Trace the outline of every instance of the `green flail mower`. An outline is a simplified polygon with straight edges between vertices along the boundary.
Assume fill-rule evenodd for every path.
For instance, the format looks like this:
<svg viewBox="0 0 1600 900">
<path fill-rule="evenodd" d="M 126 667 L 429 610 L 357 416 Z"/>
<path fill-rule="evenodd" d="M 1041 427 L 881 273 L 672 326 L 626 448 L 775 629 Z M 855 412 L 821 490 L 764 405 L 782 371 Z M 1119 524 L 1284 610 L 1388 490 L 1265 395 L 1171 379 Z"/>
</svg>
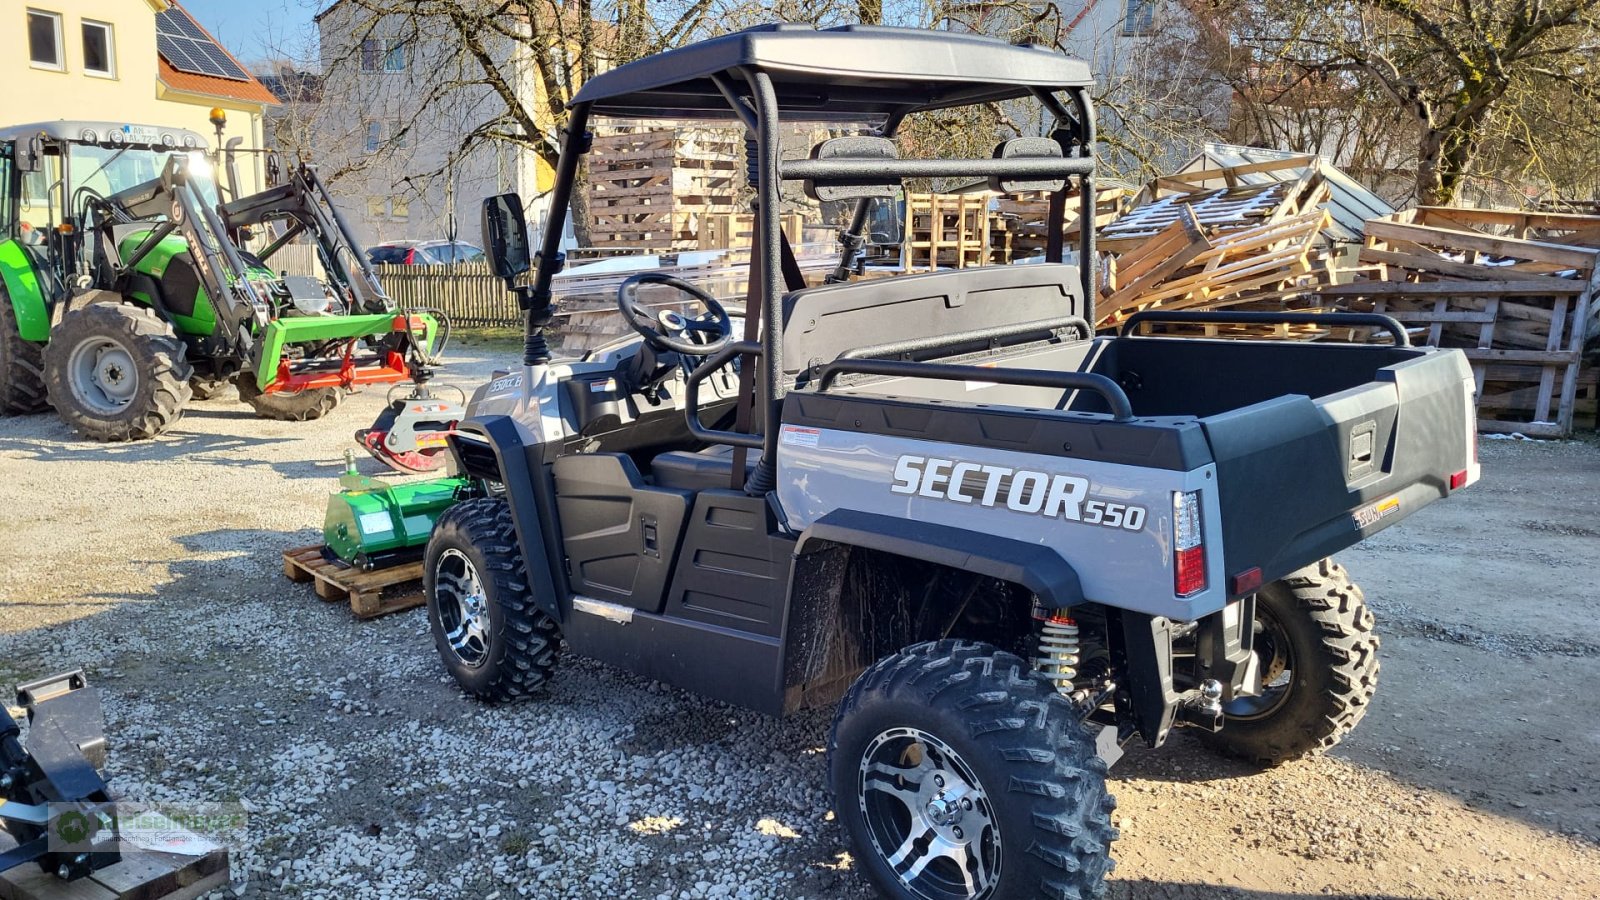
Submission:
<svg viewBox="0 0 1600 900">
<path fill-rule="evenodd" d="M 97 122 L 55 122 L 0 128 L 0 414 L 33 413 L 51 405 L 76 432 L 99 441 L 150 439 L 176 423 L 190 399 L 206 399 L 232 380 L 241 398 L 265 418 L 299 421 L 321 418 L 357 385 L 411 382 L 416 387 L 357 438 L 376 456 L 405 471 L 425 471 L 444 461 L 410 436 L 430 434 L 451 417 L 454 405 L 436 401 L 425 385 L 448 334 L 448 322 L 436 311 L 398 312 L 313 168 L 301 162 L 285 169 L 276 155 L 263 156 L 271 188 L 241 197 L 235 157 L 237 138 L 224 151 L 207 151 L 204 137 L 184 130 Z M 323 278 L 274 272 L 272 255 L 304 235 L 315 246 Z M 397 414 L 421 403 L 430 413 L 429 427 L 406 430 L 410 447 L 384 441 Z M 271 242 L 254 254 L 242 249 L 259 234 Z M 226 168 L 226 190 L 214 175 Z"/>
<path fill-rule="evenodd" d="M 329 497 L 324 526 L 324 556 L 363 570 L 381 569 L 420 558 L 436 521 L 445 510 L 474 491 L 470 478 L 449 477 L 394 483 L 361 475 L 355 468 L 353 452 L 346 451 L 346 473 L 340 477 L 340 490 Z"/>
</svg>

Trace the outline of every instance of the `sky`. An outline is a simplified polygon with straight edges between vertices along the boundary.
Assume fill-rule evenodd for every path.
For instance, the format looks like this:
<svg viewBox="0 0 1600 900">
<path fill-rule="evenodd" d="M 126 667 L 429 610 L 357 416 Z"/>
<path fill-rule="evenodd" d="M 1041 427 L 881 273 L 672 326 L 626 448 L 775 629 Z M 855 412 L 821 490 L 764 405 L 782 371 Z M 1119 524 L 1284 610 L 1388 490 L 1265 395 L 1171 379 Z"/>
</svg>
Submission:
<svg viewBox="0 0 1600 900">
<path fill-rule="evenodd" d="M 181 0 L 181 4 L 232 53 L 248 67 L 261 60 L 288 55 L 300 55 L 308 45 L 315 14 L 333 0 Z"/>
</svg>

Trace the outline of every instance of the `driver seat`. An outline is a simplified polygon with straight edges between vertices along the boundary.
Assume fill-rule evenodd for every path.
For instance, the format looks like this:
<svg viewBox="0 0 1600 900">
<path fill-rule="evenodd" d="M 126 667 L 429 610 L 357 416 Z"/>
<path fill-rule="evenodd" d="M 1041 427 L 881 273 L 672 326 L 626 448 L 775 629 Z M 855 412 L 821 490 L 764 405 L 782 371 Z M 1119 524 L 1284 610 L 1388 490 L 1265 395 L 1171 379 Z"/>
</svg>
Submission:
<svg viewBox="0 0 1600 900">
<path fill-rule="evenodd" d="M 671 451 L 658 454 L 651 463 L 651 473 L 656 487 L 696 492 L 709 489 L 729 489 L 733 470 L 733 447 L 729 445 L 718 445 L 697 452 L 685 451 Z M 758 453 L 747 454 L 745 480 L 753 470 Z"/>
</svg>

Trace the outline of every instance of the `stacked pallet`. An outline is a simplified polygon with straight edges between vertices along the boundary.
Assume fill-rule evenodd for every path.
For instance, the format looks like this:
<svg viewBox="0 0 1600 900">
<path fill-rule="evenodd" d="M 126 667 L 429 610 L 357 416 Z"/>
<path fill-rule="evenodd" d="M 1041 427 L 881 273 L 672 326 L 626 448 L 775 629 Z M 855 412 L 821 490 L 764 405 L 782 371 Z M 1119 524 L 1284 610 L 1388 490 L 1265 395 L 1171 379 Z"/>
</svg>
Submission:
<svg viewBox="0 0 1600 900">
<path fill-rule="evenodd" d="M 1581 397 L 1594 397 L 1593 374 L 1582 371 L 1584 340 L 1597 333 L 1595 294 L 1600 284 L 1600 216 L 1426 207 L 1368 221 L 1360 260 L 1366 266 L 1352 283 L 1325 287 L 1320 294 L 1355 309 L 1379 312 L 1401 320 L 1413 333 L 1413 342 L 1462 349 L 1471 363 L 1477 385 L 1480 431 L 1555 437 L 1570 435 Z"/>
<path fill-rule="evenodd" d="M 981 192 L 962 194 L 921 194 L 908 192 L 905 196 L 905 216 L 902 246 L 902 267 L 908 273 L 944 268 L 961 268 L 985 265 L 990 262 L 991 192 Z"/>
<path fill-rule="evenodd" d="M 738 195 L 743 187 L 743 144 L 736 133 L 728 130 L 678 127 L 628 131 L 596 136 L 589 160 L 589 210 L 591 243 L 598 248 L 643 248 L 660 252 L 698 248 L 703 217 L 739 212 Z"/>
<path fill-rule="evenodd" d="M 747 212 L 731 213 L 711 213 L 701 217 L 698 224 L 697 247 L 701 250 L 747 249 L 751 246 L 754 230 L 753 214 Z M 798 244 L 808 241 L 808 230 L 815 231 L 823 226 L 808 224 L 804 213 L 792 212 L 780 215 L 780 226 L 791 243 Z M 827 228 L 829 235 L 837 229 Z"/>
<path fill-rule="evenodd" d="M 1037 193 L 997 196 L 992 204 L 991 241 L 991 263 L 1002 264 L 1043 254 L 1046 248 L 1049 219 L 1049 195 Z M 1094 227 L 1098 230 L 1106 227 L 1123 214 L 1130 192 L 1121 186 L 1097 189 Z M 1078 195 L 1068 196 L 1065 206 L 1064 240 L 1069 249 L 1077 239 L 1081 222 Z"/>
<path fill-rule="evenodd" d="M 1214 188 L 1203 185 L 1220 177 L 1230 182 L 1230 170 L 1203 171 L 1156 179 L 1136 199 L 1140 204 L 1100 229 L 1098 247 L 1110 255 L 1102 295 L 1097 304 L 1098 328 L 1113 329 L 1135 313 L 1150 309 L 1183 310 L 1230 308 L 1280 310 L 1330 279 L 1322 254 L 1322 235 L 1331 222 L 1327 208 L 1328 186 L 1313 168 L 1292 180 Z M 1305 327 L 1206 326 L 1197 330 L 1208 335 L 1309 339 L 1320 335 L 1317 329 Z"/>
</svg>

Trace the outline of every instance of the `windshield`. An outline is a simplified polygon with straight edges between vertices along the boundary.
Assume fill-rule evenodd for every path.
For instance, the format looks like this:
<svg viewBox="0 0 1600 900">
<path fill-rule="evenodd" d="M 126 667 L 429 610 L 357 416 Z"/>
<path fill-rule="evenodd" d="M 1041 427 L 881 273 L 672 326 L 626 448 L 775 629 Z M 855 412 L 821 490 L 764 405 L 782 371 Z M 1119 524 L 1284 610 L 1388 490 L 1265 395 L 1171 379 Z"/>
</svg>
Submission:
<svg viewBox="0 0 1600 900">
<path fill-rule="evenodd" d="M 179 151 L 107 147 L 92 145 L 72 144 L 69 149 L 70 176 L 74 190 L 86 187 L 105 197 L 158 178 L 169 157 L 175 153 L 184 153 L 188 157 L 191 180 L 202 202 L 214 206 L 219 202 L 211 165 L 204 152 L 199 150 Z"/>
</svg>

